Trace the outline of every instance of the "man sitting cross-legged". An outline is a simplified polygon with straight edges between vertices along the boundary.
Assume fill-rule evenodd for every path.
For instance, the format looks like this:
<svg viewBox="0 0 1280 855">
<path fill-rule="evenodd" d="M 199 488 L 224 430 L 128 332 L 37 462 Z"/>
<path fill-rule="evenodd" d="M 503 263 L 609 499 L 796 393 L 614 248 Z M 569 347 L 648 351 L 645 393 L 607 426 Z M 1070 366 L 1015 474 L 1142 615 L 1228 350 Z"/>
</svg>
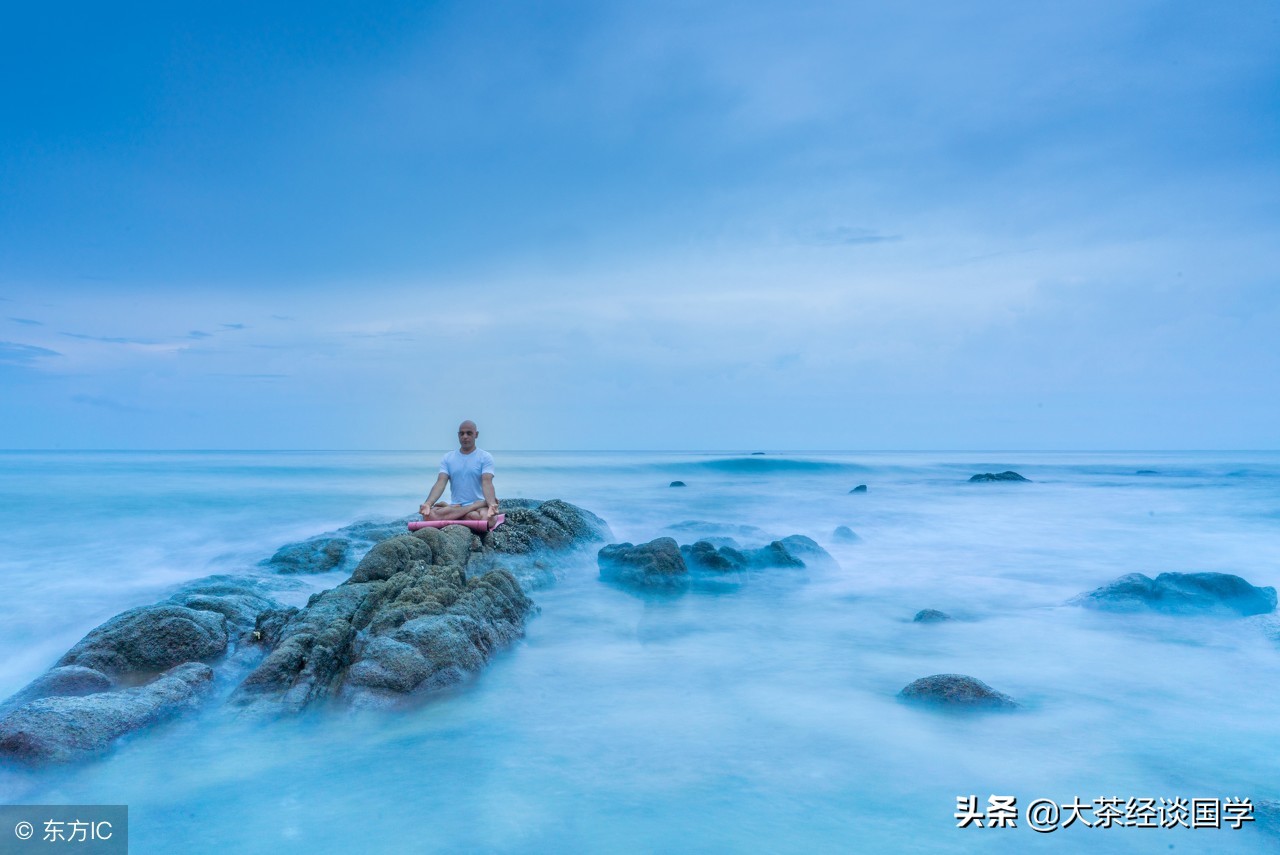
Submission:
<svg viewBox="0 0 1280 855">
<path fill-rule="evenodd" d="M 459 450 L 446 453 L 441 460 L 439 473 L 427 499 L 419 508 L 424 520 L 439 521 L 468 519 L 475 520 L 488 520 L 491 527 L 498 510 L 498 503 L 493 484 L 494 462 L 490 453 L 476 447 L 478 429 L 473 421 L 466 420 L 458 428 Z M 452 503 L 437 501 L 443 494 L 446 484 L 450 487 Z"/>
</svg>

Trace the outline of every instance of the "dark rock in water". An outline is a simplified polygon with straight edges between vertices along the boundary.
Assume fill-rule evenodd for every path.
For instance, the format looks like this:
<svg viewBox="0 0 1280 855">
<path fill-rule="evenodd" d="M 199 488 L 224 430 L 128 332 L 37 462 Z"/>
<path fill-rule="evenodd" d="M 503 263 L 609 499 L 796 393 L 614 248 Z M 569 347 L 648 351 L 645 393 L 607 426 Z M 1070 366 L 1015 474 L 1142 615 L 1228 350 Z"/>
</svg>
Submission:
<svg viewBox="0 0 1280 855">
<path fill-rule="evenodd" d="M 678 480 L 670 482 L 669 487 L 683 487 L 687 486 L 685 482 Z"/>
<path fill-rule="evenodd" d="M 51 696 L 32 701 L 12 710 L 0 718 L 0 757 L 27 763 L 64 762 L 103 752 L 119 737 L 170 717 L 196 706 L 211 684 L 214 671 L 207 665 L 189 662 L 167 671 L 154 681 L 144 686 L 81 696 Z"/>
<path fill-rule="evenodd" d="M 699 539 L 718 537 L 729 537 L 740 538 L 748 542 L 763 543 L 773 540 L 774 536 L 759 527 L 749 525 L 692 520 L 687 520 L 682 522 L 666 526 L 666 530 L 674 532 L 682 538 L 692 535 Z"/>
<path fill-rule="evenodd" d="M 751 456 L 765 456 L 765 452 L 761 452 L 757 451 L 758 452 L 753 452 L 752 451 Z"/>
<path fill-rule="evenodd" d="M 1270 613 L 1276 609 L 1277 595 L 1274 587 L 1255 587 L 1239 576 L 1213 572 L 1194 573 L 1162 573 L 1154 579 L 1139 573 L 1127 574 L 1095 590 L 1072 598 L 1071 604 L 1106 610 L 1125 611 L 1148 609 L 1173 613 L 1225 614 L 1245 616 Z"/>
<path fill-rule="evenodd" d="M 634 545 L 630 543 L 610 544 L 600 550 L 597 557 L 601 579 L 628 587 L 652 590 L 665 590 L 682 589 L 688 585 L 688 567 L 675 540 L 669 537 L 662 537 L 644 544 Z"/>
<path fill-rule="evenodd" d="M 856 486 L 849 491 L 850 494 L 861 493 L 867 493 L 868 489 L 867 485 L 861 484 Z"/>
<path fill-rule="evenodd" d="M 213 660 L 225 653 L 229 640 L 227 620 L 223 614 L 174 604 L 161 603 L 132 609 L 116 616 L 92 631 L 57 662 L 57 666 L 79 666 L 99 671 L 113 678 L 137 682 L 135 674 L 147 678 L 185 662 Z"/>
<path fill-rule="evenodd" d="M 1134 474 L 1139 475 L 1157 475 L 1159 474 L 1156 470 L 1143 469 L 1138 471 Z"/>
<path fill-rule="evenodd" d="M 320 573 L 329 572 L 339 568 L 344 564 L 352 548 L 352 541 L 343 537 L 324 537 L 284 546 L 264 563 L 281 573 Z"/>
<path fill-rule="evenodd" d="M 420 518 L 415 516 L 393 520 L 358 522 L 340 529 L 332 535 L 321 536 L 283 546 L 270 558 L 264 561 L 263 565 L 283 574 L 324 573 L 351 567 L 372 545 L 404 533 L 408 521 Z"/>
<path fill-rule="evenodd" d="M 839 542 L 849 543 L 860 542 L 859 536 L 848 526 L 838 526 L 833 533 L 833 539 Z"/>
<path fill-rule="evenodd" d="M 1001 473 L 985 473 L 972 476 L 969 480 L 971 483 L 978 482 L 1030 482 L 1030 480 L 1013 471 L 1009 470 Z"/>
<path fill-rule="evenodd" d="M 965 675 L 949 674 L 940 674 L 918 679 L 901 690 L 897 696 L 908 701 L 934 704 L 957 709 L 1013 709 L 1019 706 L 1012 698 L 995 690 L 981 681 Z"/>
<path fill-rule="evenodd" d="M 813 567 L 824 566 L 835 566 L 836 563 L 829 553 L 815 541 L 808 537 L 801 535 L 792 535 L 782 538 L 779 542 L 789 555 L 795 559 L 800 561 L 803 566 Z M 794 566 L 789 564 L 783 566 Z"/>
<path fill-rule="evenodd" d="M 746 555 L 732 545 L 717 545 L 707 540 L 699 540 L 693 544 L 680 547 L 680 552 L 689 567 L 717 572 L 730 572 L 744 570 L 750 563 Z"/>
<path fill-rule="evenodd" d="M 0 715 L 33 700 L 48 697 L 81 696 L 109 690 L 114 686 L 112 680 L 101 672 L 91 668 L 73 665 L 54 668 L 34 680 L 0 706 Z"/>
<path fill-rule="evenodd" d="M 921 623 L 929 623 L 944 622 L 954 620 L 951 616 L 941 611 L 933 609 L 923 609 L 916 613 L 913 619 L 914 622 Z"/>
</svg>

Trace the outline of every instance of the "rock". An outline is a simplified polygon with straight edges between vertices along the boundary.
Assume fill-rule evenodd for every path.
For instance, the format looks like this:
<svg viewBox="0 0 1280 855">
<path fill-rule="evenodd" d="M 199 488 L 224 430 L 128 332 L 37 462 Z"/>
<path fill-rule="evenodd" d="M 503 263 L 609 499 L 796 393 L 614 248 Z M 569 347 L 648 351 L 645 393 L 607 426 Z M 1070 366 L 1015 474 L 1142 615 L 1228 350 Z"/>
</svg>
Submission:
<svg viewBox="0 0 1280 855">
<path fill-rule="evenodd" d="M 746 555 L 732 545 L 717 545 L 707 540 L 699 540 L 693 544 L 680 547 L 680 553 L 684 558 L 688 567 L 716 572 L 730 572 L 744 570 L 750 563 Z"/>
<path fill-rule="evenodd" d="M 607 525 L 595 515 L 562 501 L 504 500 L 505 524 L 481 536 L 462 526 L 427 529 L 382 541 L 371 549 L 344 584 L 312 597 L 306 607 L 294 613 L 263 613 L 259 622 L 261 636 L 277 638 L 269 654 L 232 694 L 229 704 L 260 713 L 296 713 L 330 699 L 354 707 L 397 707 L 428 692 L 456 683 L 481 670 L 495 652 L 523 634 L 526 619 L 537 609 L 506 564 L 539 563 L 552 552 L 579 549 L 610 536 Z"/>
<path fill-rule="evenodd" d="M 229 642 L 228 621 L 224 614 L 168 603 L 161 603 L 132 609 L 114 617 L 92 631 L 57 662 L 58 667 L 74 665 L 97 670 L 116 680 L 126 677 L 129 683 L 148 678 L 184 662 L 213 660 L 225 654 Z"/>
<path fill-rule="evenodd" d="M 1135 474 L 1145 476 L 1156 475 L 1160 474 L 1154 470 L 1144 469 L 1141 470 L 1137 470 Z"/>
<path fill-rule="evenodd" d="M 653 590 L 683 589 L 688 583 L 688 568 L 675 539 L 668 537 L 662 537 L 638 546 L 630 543 L 612 544 L 602 547 L 597 556 L 601 579 L 629 587 Z"/>
<path fill-rule="evenodd" d="M 941 611 L 933 609 L 923 609 L 916 613 L 912 622 L 921 623 L 931 623 L 944 622 L 954 620 L 951 616 Z"/>
<path fill-rule="evenodd" d="M 957 709 L 1013 709 L 1019 706 L 1012 698 L 993 689 L 981 681 L 965 675 L 949 674 L 939 674 L 916 680 L 898 692 L 898 697 L 911 702 L 930 703 Z"/>
<path fill-rule="evenodd" d="M 815 567 L 820 566 L 835 567 L 836 563 L 829 553 L 815 541 L 808 537 L 801 535 L 791 535 L 784 538 L 779 542 L 789 556 L 799 561 L 801 566 Z M 781 566 L 795 566 L 789 563 Z"/>
<path fill-rule="evenodd" d="M 683 487 L 687 486 L 685 482 L 678 480 L 670 482 L 669 487 Z"/>
<path fill-rule="evenodd" d="M 42 676 L 38 677 L 0 706 L 0 715 L 31 701 L 46 697 L 81 696 L 109 690 L 114 686 L 111 679 L 101 672 L 91 668 L 73 665 L 52 668 Z"/>
<path fill-rule="evenodd" d="M 207 665 L 190 662 L 172 668 L 145 686 L 79 696 L 51 696 L 32 701 L 14 709 L 0 718 L 0 757 L 31 764 L 75 760 L 103 752 L 118 738 L 196 706 L 211 684 L 214 671 Z"/>
<path fill-rule="evenodd" d="M 321 537 L 281 547 L 265 564 L 278 572 L 287 574 L 298 573 L 325 573 L 341 568 L 346 561 L 352 549 L 352 542 L 344 537 Z"/>
<path fill-rule="evenodd" d="M 393 520 L 363 521 L 346 526 L 334 533 L 283 546 L 270 558 L 261 564 L 283 574 L 324 573 L 347 568 L 359 560 L 371 546 L 404 533 L 408 521 L 421 518 L 414 516 Z"/>
<path fill-rule="evenodd" d="M 848 526 L 839 526 L 834 531 L 832 536 L 834 540 L 838 542 L 851 543 L 860 542 L 859 536 Z"/>
<path fill-rule="evenodd" d="M 680 535 L 694 535 L 700 538 L 708 536 L 735 537 L 757 542 L 766 542 L 773 539 L 773 536 L 758 527 L 749 525 L 720 523 L 697 520 L 687 520 L 682 522 L 667 526 L 666 530 L 674 532 Z"/>
<path fill-rule="evenodd" d="M 1011 470 L 1000 473 L 985 473 L 972 476 L 968 481 L 972 483 L 985 482 L 1030 482 L 1030 480 Z"/>
<path fill-rule="evenodd" d="M 850 494 L 863 493 L 868 493 L 868 488 L 866 484 L 861 484 L 856 486 L 849 491 Z"/>
<path fill-rule="evenodd" d="M 751 456 L 764 456 L 766 452 L 762 452 L 756 451 L 758 452 L 753 452 L 752 451 Z"/>
<path fill-rule="evenodd" d="M 1172 613 L 1220 614 L 1246 616 L 1270 613 L 1276 609 L 1277 595 L 1274 587 L 1255 587 L 1239 576 L 1215 572 L 1181 573 L 1161 573 L 1154 580 L 1141 573 L 1127 574 L 1095 590 L 1073 598 L 1069 603 L 1090 608 L 1119 611 L 1147 609 Z"/>
</svg>

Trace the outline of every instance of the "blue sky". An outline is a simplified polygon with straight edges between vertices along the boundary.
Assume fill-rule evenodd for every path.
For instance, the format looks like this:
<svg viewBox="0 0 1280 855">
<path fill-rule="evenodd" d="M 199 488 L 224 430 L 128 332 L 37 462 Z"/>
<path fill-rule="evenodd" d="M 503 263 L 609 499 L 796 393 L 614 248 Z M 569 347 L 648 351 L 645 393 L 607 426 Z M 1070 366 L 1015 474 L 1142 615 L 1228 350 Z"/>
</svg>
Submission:
<svg viewBox="0 0 1280 855">
<path fill-rule="evenodd" d="M 800 3 L 261 3 L 107 6 L 51 3 L 7 10 L 0 40 L 0 352 L 0 448 L 435 448 L 447 445 L 460 418 L 476 418 L 490 448 L 854 449 L 877 448 L 1280 448 L 1280 8 L 1273 3 Z"/>
</svg>

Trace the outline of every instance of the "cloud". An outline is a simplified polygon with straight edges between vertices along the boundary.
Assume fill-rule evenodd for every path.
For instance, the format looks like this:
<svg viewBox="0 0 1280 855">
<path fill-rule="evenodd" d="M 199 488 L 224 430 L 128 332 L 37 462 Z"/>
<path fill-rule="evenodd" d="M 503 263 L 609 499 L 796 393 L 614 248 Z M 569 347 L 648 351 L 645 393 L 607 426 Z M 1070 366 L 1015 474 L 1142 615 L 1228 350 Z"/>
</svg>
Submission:
<svg viewBox="0 0 1280 855">
<path fill-rule="evenodd" d="M 84 394 L 77 394 L 72 396 L 71 400 L 76 403 L 101 409 L 127 413 L 141 413 L 146 411 L 138 407 L 120 402 L 114 399 L 101 396 L 96 396 Z"/>
<path fill-rule="evenodd" d="M 60 352 L 41 347 L 12 342 L 0 341 L 0 364 L 23 365 L 29 365 L 42 358 L 63 356 Z"/>
<path fill-rule="evenodd" d="M 193 330 L 188 333 L 188 337 L 194 339 L 203 339 L 212 337 L 212 334 L 197 330 Z"/>
<path fill-rule="evenodd" d="M 24 325 L 41 326 L 45 325 L 41 322 L 36 320 L 14 317 L 8 317 L 9 320 Z"/>
<path fill-rule="evenodd" d="M 242 330 L 246 328 L 246 325 L 242 323 L 224 323 L 220 325 L 225 329 L 234 330 Z"/>
<path fill-rule="evenodd" d="M 811 245 L 827 246 L 844 245 L 864 245 L 898 241 L 903 238 L 899 235 L 884 234 L 872 229 L 843 226 L 808 230 L 801 232 L 799 236 L 800 242 Z"/>
<path fill-rule="evenodd" d="M 64 336 L 81 340 L 93 341 L 105 343 L 120 344 L 143 345 L 154 345 L 160 343 L 154 340 L 123 337 L 113 337 L 97 336 L 77 333 L 61 332 L 60 334 Z"/>
</svg>

